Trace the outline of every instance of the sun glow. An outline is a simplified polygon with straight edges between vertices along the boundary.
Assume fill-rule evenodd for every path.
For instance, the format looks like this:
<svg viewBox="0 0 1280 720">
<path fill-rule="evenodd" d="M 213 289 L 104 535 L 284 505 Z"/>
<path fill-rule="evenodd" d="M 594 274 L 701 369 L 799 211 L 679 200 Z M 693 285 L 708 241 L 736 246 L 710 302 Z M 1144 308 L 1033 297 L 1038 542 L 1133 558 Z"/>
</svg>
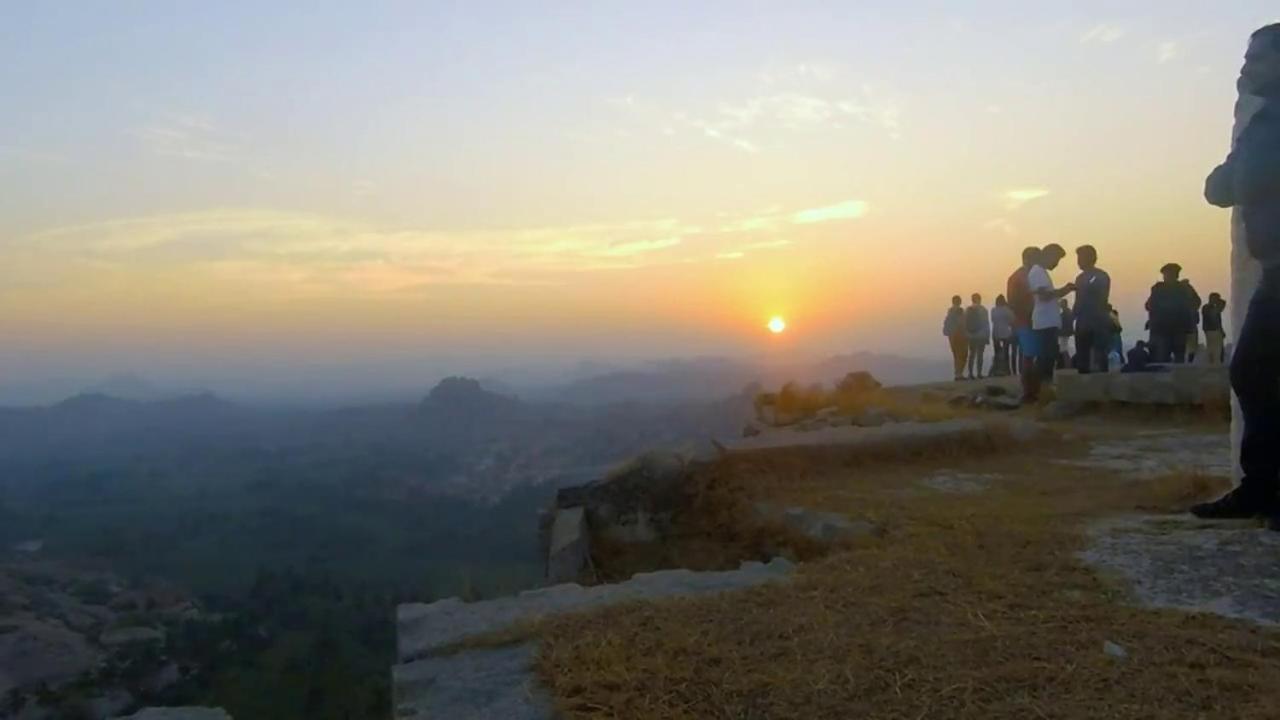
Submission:
<svg viewBox="0 0 1280 720">
<path fill-rule="evenodd" d="M 767 325 L 770 332 L 774 334 L 782 334 L 787 328 L 787 324 L 784 318 L 780 316 L 776 316 L 771 318 Z"/>
</svg>

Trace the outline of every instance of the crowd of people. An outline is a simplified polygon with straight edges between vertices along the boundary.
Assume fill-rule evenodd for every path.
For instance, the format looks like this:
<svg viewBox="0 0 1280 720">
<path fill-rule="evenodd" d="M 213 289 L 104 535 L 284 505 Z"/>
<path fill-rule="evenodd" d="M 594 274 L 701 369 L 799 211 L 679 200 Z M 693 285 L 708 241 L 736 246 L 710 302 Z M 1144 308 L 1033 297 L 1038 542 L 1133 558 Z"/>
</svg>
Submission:
<svg viewBox="0 0 1280 720">
<path fill-rule="evenodd" d="M 1056 370 L 1071 367 L 1083 374 L 1119 369 L 1126 372 L 1154 371 L 1168 364 L 1194 362 L 1201 351 L 1208 365 L 1225 362 L 1225 335 L 1222 314 L 1227 304 L 1217 292 L 1204 301 L 1188 279 L 1181 278 L 1182 267 L 1172 262 L 1161 269 L 1162 280 L 1154 284 L 1146 304 L 1148 341 L 1139 341 L 1126 352 L 1119 313 L 1111 303 L 1111 277 L 1098 266 L 1098 251 L 1091 245 L 1080 246 L 1075 252 L 1079 272 L 1074 281 L 1058 287 L 1051 276 L 1068 253 L 1057 243 L 1042 247 L 1025 248 L 1021 264 L 1008 279 L 1006 293 L 998 296 L 990 310 L 984 305 L 982 295 L 972 294 L 968 307 L 955 295 L 944 319 L 943 332 L 950 344 L 956 381 L 1005 376 L 1021 374 L 1025 400 L 1037 400 L 1041 385 L 1052 378 Z M 993 351 L 990 367 L 986 362 L 988 345 Z M 1206 342 L 1201 350 L 1201 330 Z"/>
</svg>

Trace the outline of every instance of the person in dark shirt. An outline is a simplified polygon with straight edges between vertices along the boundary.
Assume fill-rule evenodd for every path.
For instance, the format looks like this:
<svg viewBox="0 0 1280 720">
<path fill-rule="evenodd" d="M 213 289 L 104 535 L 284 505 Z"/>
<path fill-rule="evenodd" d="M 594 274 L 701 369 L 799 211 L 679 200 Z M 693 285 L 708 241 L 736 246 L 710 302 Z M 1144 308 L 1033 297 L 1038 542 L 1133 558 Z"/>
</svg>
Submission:
<svg viewBox="0 0 1280 720">
<path fill-rule="evenodd" d="M 1211 204 L 1224 208 L 1237 207 L 1248 252 L 1262 266 L 1262 278 L 1249 303 L 1246 319 L 1239 330 L 1231 360 L 1231 379 L 1244 423 L 1239 462 L 1243 474 L 1239 486 L 1220 499 L 1191 508 L 1194 515 L 1204 518 L 1247 518 L 1267 515 L 1269 529 L 1280 529 L 1280 387 L 1280 265 L 1280 23 L 1259 29 L 1252 37 L 1239 80 L 1240 94 L 1261 100 L 1261 106 L 1246 123 L 1226 161 L 1211 173 L 1205 184 L 1205 197 Z"/>
<path fill-rule="evenodd" d="M 1222 319 L 1222 315 L 1226 308 L 1226 303 L 1219 293 L 1210 293 L 1209 301 L 1202 307 L 1202 327 L 1205 335 L 1206 345 L 1207 365 L 1221 365 L 1225 360 L 1225 333 Z"/>
<path fill-rule="evenodd" d="M 964 379 L 963 375 L 968 357 L 969 340 L 965 320 L 965 313 L 961 297 L 957 295 L 952 297 L 952 305 L 948 310 L 944 319 L 943 334 L 947 337 L 953 359 L 954 371 L 954 380 L 959 381 Z"/>
<path fill-rule="evenodd" d="M 1186 363 L 1188 336 L 1194 332 L 1193 315 L 1198 312 L 1200 306 L 1199 297 L 1189 283 L 1180 280 L 1181 266 L 1175 263 L 1168 263 L 1161 270 L 1163 280 L 1153 286 L 1146 306 L 1149 316 L 1150 343 L 1153 363 Z"/>
<path fill-rule="evenodd" d="M 1115 333 L 1110 304 L 1111 279 L 1107 273 L 1097 267 L 1098 253 L 1092 245 L 1083 245 L 1076 249 L 1078 267 L 1081 271 L 1076 280 L 1077 291 L 1074 306 L 1076 326 L 1076 367 L 1080 374 L 1089 374 L 1095 369 L 1104 373 L 1108 371 L 1109 361 L 1108 357 L 1112 346 L 1112 337 Z"/>
<path fill-rule="evenodd" d="M 1126 362 L 1122 369 L 1122 373 L 1132 373 L 1149 372 L 1150 368 L 1151 356 L 1148 350 L 1147 344 L 1143 341 L 1138 341 L 1132 349 L 1127 354 Z"/>
</svg>

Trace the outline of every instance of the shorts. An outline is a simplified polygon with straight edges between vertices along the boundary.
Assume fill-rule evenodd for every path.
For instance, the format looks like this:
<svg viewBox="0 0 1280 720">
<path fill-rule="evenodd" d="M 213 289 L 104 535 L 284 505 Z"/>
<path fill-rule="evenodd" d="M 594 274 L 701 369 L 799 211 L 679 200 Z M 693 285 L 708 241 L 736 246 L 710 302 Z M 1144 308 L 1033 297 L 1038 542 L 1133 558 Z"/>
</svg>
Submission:
<svg viewBox="0 0 1280 720">
<path fill-rule="evenodd" d="M 1029 328 L 1018 328 L 1016 332 L 1017 343 L 1024 357 L 1033 358 L 1037 356 L 1037 345 L 1035 332 Z"/>
</svg>

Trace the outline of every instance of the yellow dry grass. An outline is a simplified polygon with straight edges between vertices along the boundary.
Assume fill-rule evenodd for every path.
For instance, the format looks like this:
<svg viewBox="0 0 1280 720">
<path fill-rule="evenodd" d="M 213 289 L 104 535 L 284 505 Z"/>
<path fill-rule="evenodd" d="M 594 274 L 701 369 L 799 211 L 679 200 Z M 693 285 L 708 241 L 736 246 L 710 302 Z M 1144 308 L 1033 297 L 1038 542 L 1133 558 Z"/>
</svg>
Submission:
<svg viewBox="0 0 1280 720">
<path fill-rule="evenodd" d="M 1034 449 L 1010 447 L 995 455 L 958 454 L 862 463 L 803 452 L 729 459 L 703 490 L 706 505 L 731 495 L 840 511 L 875 521 L 887 530 L 887 537 L 804 563 L 793 582 L 719 596 L 625 606 L 551 622 L 536 630 L 543 640 L 540 673 L 568 718 L 704 719 L 823 718 L 1024 720 L 1030 718 L 1235 718 L 1257 720 L 1280 718 L 1280 635 L 1250 624 L 1209 616 L 1137 608 L 1075 558 L 1084 543 L 1082 528 L 1090 519 L 1116 513 L 1173 511 L 1220 489 L 1221 482 L 1188 473 L 1140 482 L 1050 462 L 1082 451 L 1078 441 Z M 922 489 L 918 482 L 938 469 L 1003 476 L 982 494 L 948 495 Z M 1118 661 L 1102 652 L 1107 640 L 1126 647 L 1130 659 Z M 731 510 L 717 520 L 732 537 L 740 517 Z"/>
</svg>

